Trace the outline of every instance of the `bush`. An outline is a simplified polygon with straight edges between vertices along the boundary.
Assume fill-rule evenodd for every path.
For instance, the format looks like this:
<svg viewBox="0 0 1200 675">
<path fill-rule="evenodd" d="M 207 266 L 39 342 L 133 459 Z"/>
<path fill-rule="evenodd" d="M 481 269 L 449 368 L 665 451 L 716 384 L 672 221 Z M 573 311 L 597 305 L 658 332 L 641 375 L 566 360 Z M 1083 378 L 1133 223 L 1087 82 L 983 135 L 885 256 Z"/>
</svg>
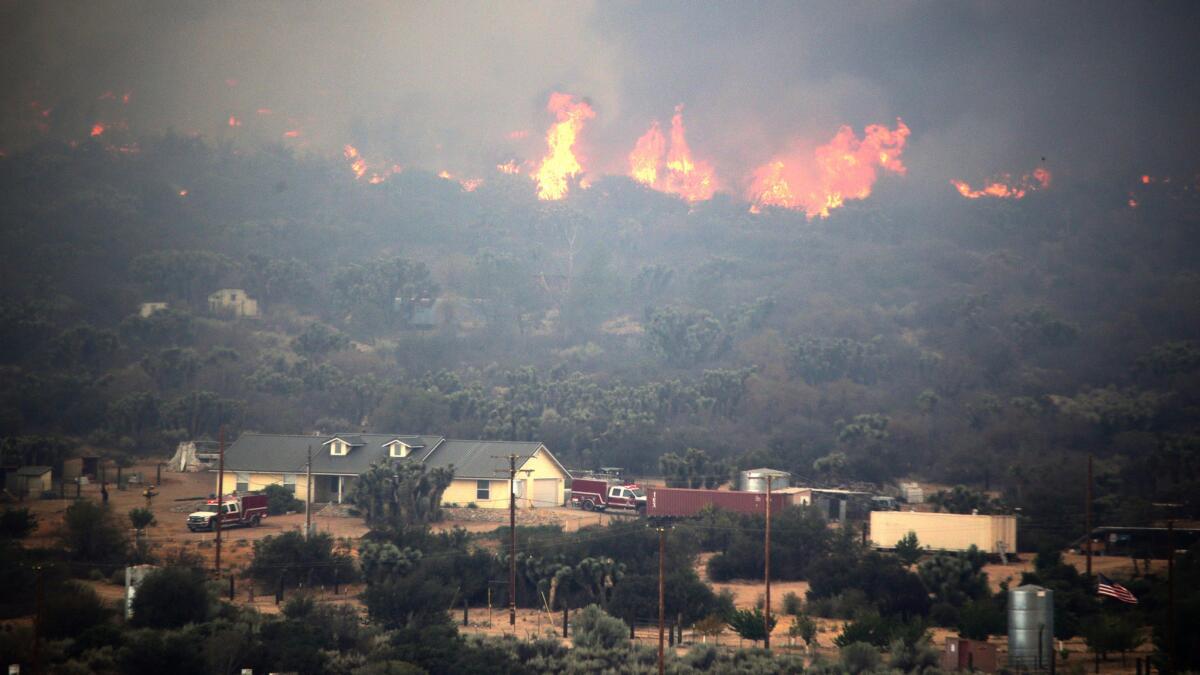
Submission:
<svg viewBox="0 0 1200 675">
<path fill-rule="evenodd" d="M 855 642 L 842 647 L 840 653 L 840 661 L 845 670 L 854 675 L 875 670 L 880 665 L 882 658 L 879 650 L 875 645 L 862 642 Z"/>
<path fill-rule="evenodd" d="M 622 621 L 605 613 L 599 606 L 592 604 L 584 608 L 575 618 L 574 643 L 577 647 L 590 647 L 606 650 L 611 650 L 628 647 L 629 641 L 629 627 Z"/>
<path fill-rule="evenodd" d="M 783 613 L 789 615 L 797 616 L 803 611 L 802 601 L 796 593 L 788 591 L 783 597 Z"/>
<path fill-rule="evenodd" d="M 334 551 L 334 538 L 326 533 L 318 533 L 306 539 L 301 532 L 293 531 L 279 535 L 269 536 L 254 542 L 254 557 L 249 570 L 250 575 L 257 580 L 276 584 L 281 582 L 288 587 L 293 587 L 302 582 L 314 584 L 332 584 L 336 574 L 341 583 L 352 581 L 355 577 L 353 562 L 348 554 Z"/>
<path fill-rule="evenodd" d="M 938 602 L 931 607 L 930 614 L 930 619 L 934 625 L 941 627 L 955 627 L 959 625 L 960 615 L 958 609 L 951 604 L 944 602 Z"/>
<path fill-rule="evenodd" d="M 115 521 L 110 511 L 91 501 L 83 500 L 73 504 L 66 509 L 63 528 L 61 533 L 62 543 L 71 553 L 73 559 L 91 562 L 123 562 L 127 552 L 128 546 L 124 531 Z"/>
<path fill-rule="evenodd" d="M 205 621 L 209 616 L 211 599 L 204 574 L 198 569 L 181 567 L 167 567 L 149 572 L 139 585 L 132 604 L 132 625 L 159 628 L 174 628 Z"/>
<path fill-rule="evenodd" d="M 20 539 L 26 537 L 37 528 L 37 517 L 28 508 L 14 509 L 6 508 L 0 516 L 0 539 Z"/>
<path fill-rule="evenodd" d="M 278 484 L 272 484 L 267 486 L 264 491 L 268 501 L 268 513 L 271 515 L 280 515 L 285 514 L 290 511 L 300 511 L 303 507 L 303 502 L 295 497 L 294 493 L 290 489 Z"/>
<path fill-rule="evenodd" d="M 92 588 L 82 583 L 69 581 L 46 596 L 44 607 L 43 624 L 46 637 L 55 638 L 64 638 L 77 636 L 86 630 L 107 620 L 112 612 L 103 602 Z"/>
</svg>

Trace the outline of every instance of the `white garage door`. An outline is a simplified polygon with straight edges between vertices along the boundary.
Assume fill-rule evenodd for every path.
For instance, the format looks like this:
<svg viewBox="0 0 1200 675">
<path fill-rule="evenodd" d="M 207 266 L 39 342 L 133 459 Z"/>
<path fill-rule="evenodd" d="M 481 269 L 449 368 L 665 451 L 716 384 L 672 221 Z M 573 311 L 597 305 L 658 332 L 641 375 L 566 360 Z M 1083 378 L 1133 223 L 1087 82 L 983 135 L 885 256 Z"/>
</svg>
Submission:
<svg viewBox="0 0 1200 675">
<path fill-rule="evenodd" d="M 543 507 L 562 506 L 559 502 L 559 479 L 551 478 L 549 479 L 535 479 L 533 489 L 533 506 L 538 507 Z"/>
</svg>

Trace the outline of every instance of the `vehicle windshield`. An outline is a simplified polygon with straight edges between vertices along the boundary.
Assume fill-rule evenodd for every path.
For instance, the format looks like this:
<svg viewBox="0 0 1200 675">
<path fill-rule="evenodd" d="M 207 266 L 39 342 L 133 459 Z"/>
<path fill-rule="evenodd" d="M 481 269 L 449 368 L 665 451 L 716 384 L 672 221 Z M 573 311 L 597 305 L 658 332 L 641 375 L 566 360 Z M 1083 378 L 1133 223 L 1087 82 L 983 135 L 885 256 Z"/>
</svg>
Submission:
<svg viewBox="0 0 1200 675">
<path fill-rule="evenodd" d="M 644 498 L 646 493 L 640 488 L 633 488 L 631 491 L 636 498 Z"/>
</svg>

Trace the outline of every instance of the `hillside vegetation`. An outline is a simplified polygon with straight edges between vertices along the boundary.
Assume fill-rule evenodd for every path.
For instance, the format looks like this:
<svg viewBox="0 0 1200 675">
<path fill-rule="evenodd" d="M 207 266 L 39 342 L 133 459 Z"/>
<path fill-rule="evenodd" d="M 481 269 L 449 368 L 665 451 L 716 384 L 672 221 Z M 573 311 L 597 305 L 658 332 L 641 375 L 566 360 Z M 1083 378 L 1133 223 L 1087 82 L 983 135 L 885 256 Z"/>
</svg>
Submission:
<svg viewBox="0 0 1200 675">
<path fill-rule="evenodd" d="M 0 270 L 0 427 L 6 459 L 53 464 L 83 443 L 110 453 L 165 454 L 181 439 L 240 433 L 356 429 L 543 441 L 571 467 L 624 466 L 635 472 L 724 477 L 733 469 L 769 465 L 815 483 L 886 482 L 909 476 L 1000 491 L 1009 506 L 1021 506 L 1033 538 L 1067 539 L 1081 534 L 1085 456 L 1097 457 L 1097 523 L 1144 523 L 1154 501 L 1180 501 L 1196 517 L 1200 480 L 1200 334 L 1199 205 L 1194 188 L 1151 185 L 1133 210 L 1115 186 L 1068 186 L 1012 202 L 968 202 L 949 189 L 935 197 L 905 194 L 902 183 L 883 184 L 871 199 L 813 221 L 786 210 L 754 215 L 728 197 L 691 205 L 618 178 L 606 178 L 560 202 L 537 202 L 527 178 L 497 174 L 473 192 L 431 174 L 409 170 L 380 185 L 359 184 L 343 164 L 270 147 L 249 152 L 170 135 L 144 142 L 140 154 L 118 155 L 95 143 L 44 145 L 0 160 L 0 245 L 7 254 Z M 221 288 L 243 288 L 261 304 L 262 317 L 242 320 L 210 313 L 207 296 Z M 140 318 L 142 302 L 168 302 L 170 309 Z"/>
</svg>

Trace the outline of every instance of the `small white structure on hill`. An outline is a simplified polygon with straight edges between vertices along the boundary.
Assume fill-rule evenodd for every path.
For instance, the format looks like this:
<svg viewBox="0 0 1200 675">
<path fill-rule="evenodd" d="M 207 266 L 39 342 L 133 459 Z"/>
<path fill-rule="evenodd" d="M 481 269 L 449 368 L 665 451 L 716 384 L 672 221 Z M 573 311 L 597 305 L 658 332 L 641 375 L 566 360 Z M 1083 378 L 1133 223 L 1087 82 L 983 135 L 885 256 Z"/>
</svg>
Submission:
<svg viewBox="0 0 1200 675">
<path fill-rule="evenodd" d="M 259 308 L 257 300 L 253 299 L 242 289 L 221 289 L 210 294 L 208 298 L 209 310 L 214 314 L 232 315 L 239 318 L 244 317 L 254 318 L 259 316 Z"/>
</svg>

